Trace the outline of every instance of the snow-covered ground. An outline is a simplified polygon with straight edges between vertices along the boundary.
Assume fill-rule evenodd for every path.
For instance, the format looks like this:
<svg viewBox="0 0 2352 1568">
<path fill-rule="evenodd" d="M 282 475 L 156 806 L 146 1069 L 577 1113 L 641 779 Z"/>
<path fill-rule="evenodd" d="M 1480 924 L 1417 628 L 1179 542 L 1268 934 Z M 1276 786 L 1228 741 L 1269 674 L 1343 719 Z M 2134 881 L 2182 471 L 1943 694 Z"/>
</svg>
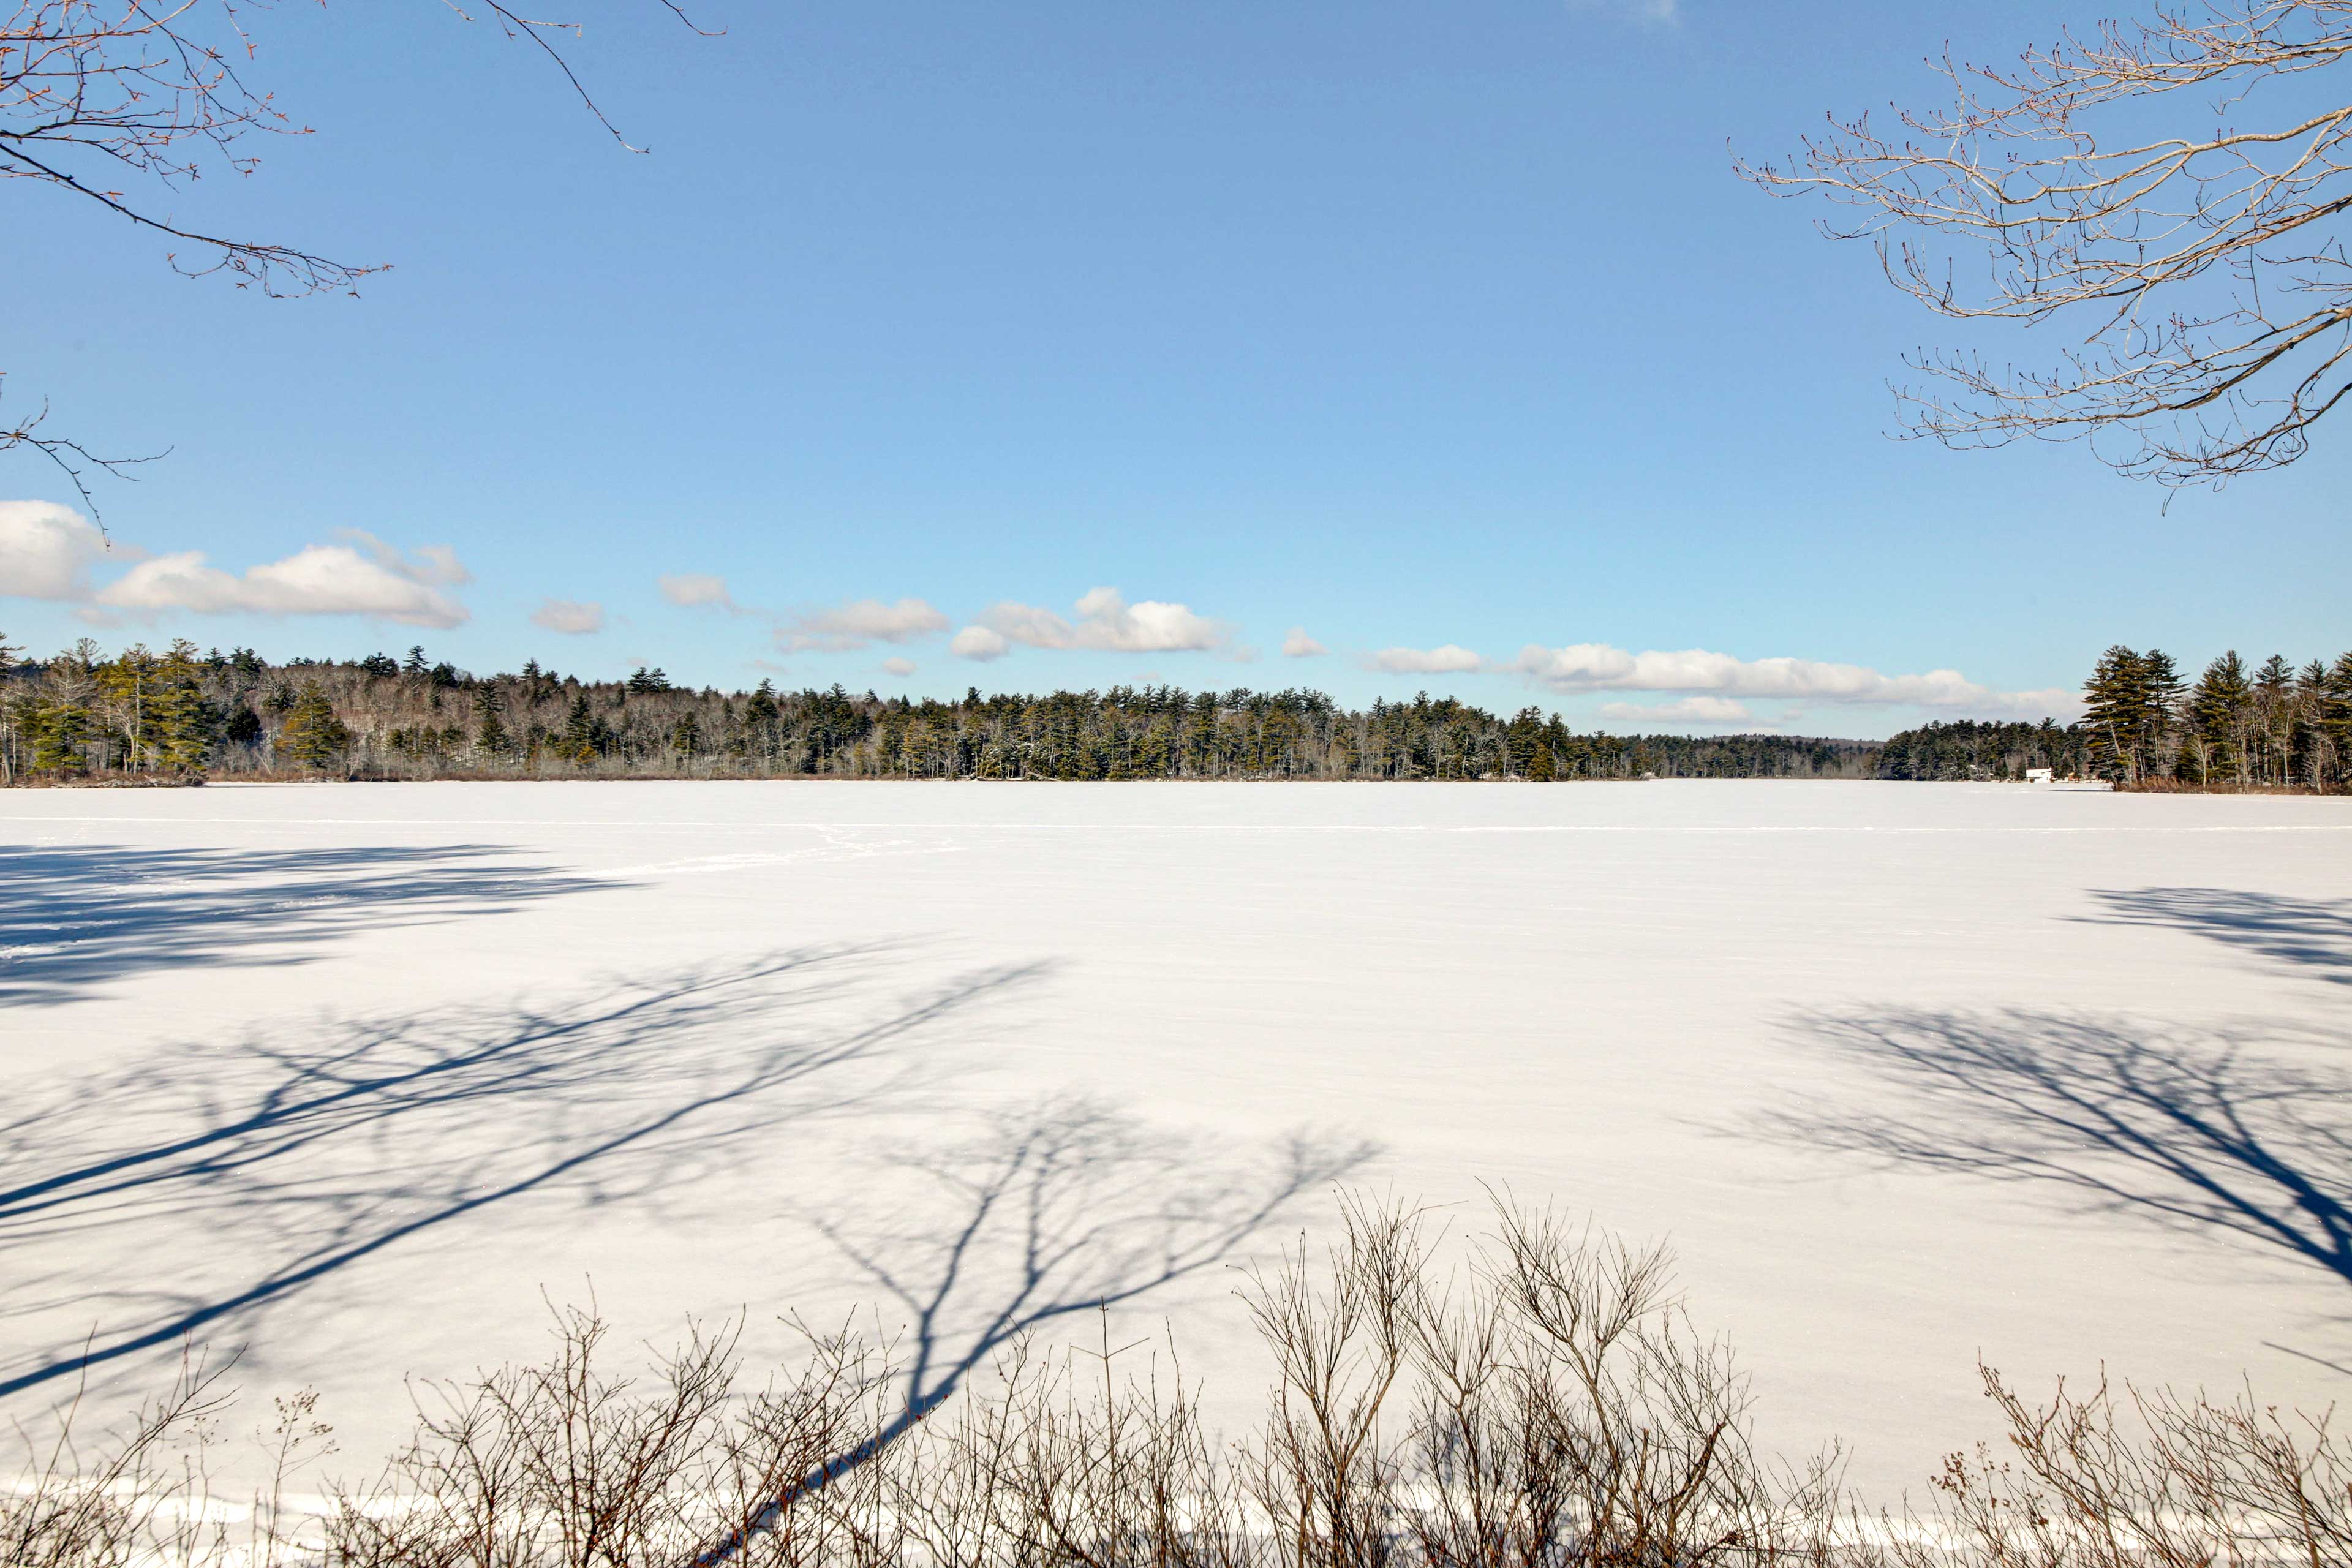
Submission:
<svg viewBox="0 0 2352 1568">
<path fill-rule="evenodd" d="M 2027 1382 L 2111 1373 L 2326 1404 L 2352 1381 L 2352 803 L 2137 797 L 2007 786 L 1669 783 L 1548 787 L 1339 785 L 427 784 L 0 794 L 0 1411 L 37 1412 L 69 1394 L 85 1344 L 100 1405 L 157 1384 L 184 1337 L 244 1351 L 248 1395 L 313 1384 L 356 1470 L 405 1425 L 404 1375 L 446 1376 L 541 1348 L 550 1299 L 598 1301 L 627 1338 L 668 1340 L 687 1316 L 749 1309 L 751 1349 L 782 1353 L 784 1312 L 835 1324 L 860 1302 L 938 1388 L 1009 1330 L 1094 1343 L 1096 1300 L 1175 1341 L 1227 1418 L 1244 1418 L 1265 1383 L 1232 1296 L 1235 1266 L 1328 1219 L 1342 1181 L 1449 1205 L 1473 1227 L 1482 1182 L 1676 1245 L 1694 1313 L 1743 1348 L 1770 1436 L 1797 1447 L 1841 1435 L 1874 1490 L 1916 1489 L 1940 1452 L 1990 1432 L 1974 1372 L 1979 1356 Z"/>
</svg>

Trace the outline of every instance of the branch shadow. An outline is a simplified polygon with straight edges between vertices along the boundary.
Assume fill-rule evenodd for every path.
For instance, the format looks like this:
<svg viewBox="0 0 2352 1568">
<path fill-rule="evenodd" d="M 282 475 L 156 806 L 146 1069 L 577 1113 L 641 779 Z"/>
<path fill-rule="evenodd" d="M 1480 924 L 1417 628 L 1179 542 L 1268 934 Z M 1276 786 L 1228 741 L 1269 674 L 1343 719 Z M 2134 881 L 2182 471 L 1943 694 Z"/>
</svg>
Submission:
<svg viewBox="0 0 2352 1568">
<path fill-rule="evenodd" d="M 2319 970 L 2318 979 L 2352 986 L 2352 900 L 2330 900 L 2221 889 L 2158 887 L 2135 889 L 2099 889 L 2093 892 L 2109 911 L 2103 915 L 2074 918 L 2081 922 L 2162 928 L 2192 932 L 2280 963 Z"/>
<path fill-rule="evenodd" d="M 1153 1127 L 1128 1112 L 1085 1097 L 1058 1096 L 993 1114 L 979 1135 L 962 1143 L 891 1159 L 929 1198 L 897 1205 L 899 1224 L 821 1217 L 811 1222 L 866 1279 L 908 1315 L 903 1406 L 875 1437 L 804 1484 L 821 1484 L 879 1451 L 929 1415 L 1005 1346 L 1062 1317 L 1122 1306 L 1243 1256 L 1303 1198 L 1355 1172 L 1381 1152 L 1372 1142 L 1300 1131 L 1259 1146 L 1230 1144 Z"/>
<path fill-rule="evenodd" d="M 494 1207 L 539 1194 L 588 1205 L 671 1194 L 758 1142 L 787 1137 L 816 1117 L 875 1107 L 933 1079 L 940 1069 L 900 1047 L 1043 974 L 1043 964 L 975 971 L 911 994 L 887 992 L 898 952 L 872 946 L 805 949 L 604 986 L 581 1001 L 549 1008 L 450 1008 L 410 1016 L 324 1023 L 297 1037 L 259 1033 L 232 1045 L 191 1043 L 159 1061 L 79 1081 L 0 1122 L 0 1246 L 13 1265 L 0 1290 L 0 1321 L 19 1329 L 72 1308 L 96 1333 L 0 1356 L 0 1398 L 197 1336 L 252 1333 L 266 1311 L 364 1260 Z"/>
<path fill-rule="evenodd" d="M 2273 1027 L 2225 1030 L 2147 1025 L 2109 1017 L 2015 1010 L 1982 1015 L 1898 1010 L 1801 1018 L 1797 1026 L 1808 1040 L 1853 1065 L 1874 1089 L 1844 1105 L 1811 1105 L 1766 1113 L 1759 1129 L 1775 1141 L 1903 1166 L 2048 1186 L 2093 1209 L 2133 1215 L 2176 1231 L 2294 1258 L 2352 1285 L 2352 1077 L 2336 1068 L 2291 1065 L 2281 1052 L 2343 1051 L 2344 1036 Z"/>
<path fill-rule="evenodd" d="M 100 846 L 7 850 L 0 855 L 0 1005 L 26 1005 L 65 1002 L 91 986 L 141 971 L 203 965 L 289 965 L 310 962 L 310 954 L 288 949 L 321 944 L 350 931 L 459 919 L 567 894 L 626 885 L 614 880 L 556 873 L 529 862 L 503 858 L 496 847 L 462 845 L 427 847 L 368 847 L 280 851 L 171 849 Z"/>
</svg>

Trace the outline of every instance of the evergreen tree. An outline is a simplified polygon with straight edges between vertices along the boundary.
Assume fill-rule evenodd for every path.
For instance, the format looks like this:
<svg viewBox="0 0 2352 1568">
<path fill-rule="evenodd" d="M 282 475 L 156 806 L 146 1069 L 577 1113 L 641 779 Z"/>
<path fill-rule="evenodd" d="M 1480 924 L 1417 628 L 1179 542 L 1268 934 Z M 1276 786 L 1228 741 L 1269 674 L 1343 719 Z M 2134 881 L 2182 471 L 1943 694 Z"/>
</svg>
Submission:
<svg viewBox="0 0 2352 1568">
<path fill-rule="evenodd" d="M 93 727 L 85 703 L 65 698 L 43 703 L 34 710 L 31 728 L 33 746 L 32 764 L 35 770 L 77 775 L 89 768 L 88 744 Z"/>
<path fill-rule="evenodd" d="M 193 644 L 184 638 L 175 639 L 154 669 L 155 685 L 151 706 L 151 740 L 157 765 L 179 774 L 200 773 L 210 754 L 217 713 L 205 694 L 205 666 Z"/>
<path fill-rule="evenodd" d="M 2152 647 L 2140 658 L 2138 688 L 2140 705 L 2137 730 L 2138 753 L 2143 778 L 2168 776 L 2171 771 L 2167 742 L 2178 724 L 2178 712 L 2186 687 L 2170 655 Z"/>
<path fill-rule="evenodd" d="M 493 759 L 505 757 L 512 749 L 512 742 L 502 721 L 505 703 L 495 682 L 485 682 L 477 693 L 475 705 L 478 726 L 475 745 L 479 752 Z"/>
<path fill-rule="evenodd" d="M 2252 689 L 2242 660 L 2233 649 L 2210 663 L 2191 691 L 2188 702 L 2190 729 L 2198 747 L 2200 784 L 2211 782 L 2218 775 L 2233 775 L 2241 784 L 2251 782 L 2251 761 L 2246 742 L 2251 714 Z"/>
<path fill-rule="evenodd" d="M 2352 784 L 2352 651 L 2346 652 L 2328 667 L 2322 685 L 2315 722 L 2324 746 L 2328 777 Z"/>
<path fill-rule="evenodd" d="M 604 726 L 593 712 L 585 688 L 576 691 L 568 710 L 559 749 L 560 754 L 575 763 L 583 764 L 594 762 L 599 752 Z"/>
<path fill-rule="evenodd" d="M 2102 775 L 2126 784 L 2141 782 L 2149 716 L 2158 700 L 2153 690 L 2149 660 L 2127 647 L 2116 643 L 2104 652 L 2084 689 L 2084 725 L 2092 737 L 2093 767 Z"/>
<path fill-rule="evenodd" d="M 291 704 L 278 735 L 276 749 L 280 759 L 304 768 L 328 769 L 340 763 L 350 743 L 350 731 L 335 713 L 332 704 L 319 682 L 306 681 Z"/>
<path fill-rule="evenodd" d="M 110 660 L 97 664 L 91 673 L 110 727 L 121 742 L 124 767 L 135 771 L 144 769 L 151 763 L 148 730 L 149 707 L 155 685 L 156 658 L 143 645 L 133 645 Z"/>
<path fill-rule="evenodd" d="M 2292 700 L 2294 717 L 2290 743 L 2291 776 L 2315 789 L 2325 789 L 2333 768 L 2333 744 L 2326 727 L 2329 702 L 2327 665 L 2313 658 L 2297 672 Z"/>
<path fill-rule="evenodd" d="M 751 754 L 772 760 L 777 753 L 780 710 L 772 681 L 764 678 L 746 701 L 743 715 L 746 748 Z"/>
<path fill-rule="evenodd" d="M 1530 777 L 1536 754 L 1542 749 L 1543 714 L 1536 708 L 1528 705 L 1515 715 L 1507 731 L 1506 744 L 1509 773 L 1514 776 Z"/>
</svg>

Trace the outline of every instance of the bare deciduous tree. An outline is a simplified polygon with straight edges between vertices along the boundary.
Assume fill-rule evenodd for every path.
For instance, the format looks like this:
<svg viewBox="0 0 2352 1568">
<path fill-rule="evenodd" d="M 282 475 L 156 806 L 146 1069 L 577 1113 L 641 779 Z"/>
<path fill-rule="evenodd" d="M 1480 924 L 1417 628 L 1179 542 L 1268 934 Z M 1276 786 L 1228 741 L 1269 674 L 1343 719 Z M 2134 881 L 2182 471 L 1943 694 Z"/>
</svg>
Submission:
<svg viewBox="0 0 2352 1568">
<path fill-rule="evenodd" d="M 282 298 L 346 289 L 383 266 L 337 260 L 286 243 L 194 226 L 163 214 L 150 200 L 194 184 L 209 170 L 248 176 L 259 166 L 247 142 L 255 133 L 299 135 L 310 133 L 247 75 L 257 55 L 245 18 L 276 0 L 0 0 L 0 180 L 23 180 L 92 202 L 169 243 L 171 266 L 187 276 L 226 275 L 238 287 Z M 99 457 L 78 440 L 47 432 L 46 402 L 13 417 L 0 415 L 0 452 L 20 449 L 39 453 L 59 467 L 89 502 L 85 477 L 91 467 L 115 472 L 146 459 Z M 557 40 L 579 25 L 525 18 L 499 0 L 479 0 L 476 8 L 510 37 L 543 53 L 601 125 L 622 140 L 565 58 Z M 650 0 L 690 26 L 679 0 Z M 458 0 L 442 0 L 461 19 L 477 19 Z"/>
<path fill-rule="evenodd" d="M 2307 450 L 2310 427 L 2352 394 L 2352 265 L 2343 243 L 2352 189 L 2352 0 L 2173 0 L 2140 22 L 2108 22 L 2000 67 L 1939 59 L 1955 97 L 1939 109 L 1894 110 L 1895 127 L 1839 119 L 1787 163 L 1739 163 L 1743 176 L 1780 195 L 1820 194 L 1860 215 L 1822 226 L 1832 237 L 1871 240 L 1892 283 L 1947 318 L 2060 325 L 2081 334 L 2053 366 L 2020 370 L 1974 352 L 1934 352 L 1909 362 L 1930 380 L 1897 392 L 1905 432 L 1967 448 L 2019 439 L 2085 440 L 2119 471 L 2179 487 L 2285 466 Z"/>
</svg>

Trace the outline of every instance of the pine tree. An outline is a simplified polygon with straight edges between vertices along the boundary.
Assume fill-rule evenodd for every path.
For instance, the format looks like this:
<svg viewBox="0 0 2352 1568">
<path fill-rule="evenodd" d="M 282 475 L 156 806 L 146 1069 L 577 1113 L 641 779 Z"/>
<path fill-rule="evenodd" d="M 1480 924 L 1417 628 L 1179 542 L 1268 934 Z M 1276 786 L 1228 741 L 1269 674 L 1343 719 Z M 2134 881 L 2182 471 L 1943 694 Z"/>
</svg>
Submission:
<svg viewBox="0 0 2352 1568">
<path fill-rule="evenodd" d="M 779 748 L 779 720 L 781 711 L 772 679 L 763 679 L 746 701 L 743 717 L 747 749 L 765 761 L 772 763 Z"/>
<path fill-rule="evenodd" d="M 512 742 L 502 721 L 505 705 L 495 681 L 486 681 L 476 694 L 476 710 L 479 726 L 475 743 L 478 752 L 492 759 L 502 758 L 512 750 Z"/>
<path fill-rule="evenodd" d="M 339 763 L 350 743 L 350 735 L 318 681 L 306 681 L 290 707 L 278 734 L 276 750 L 280 759 L 310 769 L 328 769 Z"/>
<path fill-rule="evenodd" d="M 2242 658 L 2233 649 L 2210 663 L 2189 696 L 2189 711 L 2192 731 L 2201 746 L 2200 783 L 2209 783 L 2216 773 L 2234 773 L 2242 784 L 2251 782 L 2247 741 L 2252 691 Z"/>
<path fill-rule="evenodd" d="M 2137 732 L 2142 777 L 2165 777 L 2172 771 L 2166 743 L 2177 724 L 2179 709 L 2186 689 L 2171 656 L 2153 647 L 2141 657 L 2139 669 L 2140 711 Z"/>
<path fill-rule="evenodd" d="M 2084 688 L 2085 710 L 2083 723 L 2093 738 L 2094 766 L 2100 774 L 2125 785 L 2141 782 L 2148 716 L 2154 704 L 2148 659 L 2119 643 L 2103 653 Z"/>
<path fill-rule="evenodd" d="M 2328 755 L 2332 776 L 2338 782 L 2352 784 L 2352 650 L 2339 657 L 2326 670 L 2317 721 Z"/>
<path fill-rule="evenodd" d="M 148 764 L 148 707 L 154 689 L 156 659 L 143 645 L 133 645 L 111 659 L 96 664 L 91 672 L 110 729 L 121 740 L 124 767 L 136 772 Z"/>
<path fill-rule="evenodd" d="M 1515 715 L 1507 731 L 1506 748 L 1510 775 L 1529 778 L 1537 753 L 1542 747 L 1543 714 L 1536 708 L 1528 705 Z"/>
<path fill-rule="evenodd" d="M 204 693 L 204 666 L 193 643 L 176 638 L 157 664 L 150 721 L 155 760 L 160 766 L 183 775 L 200 773 L 210 753 L 217 715 Z"/>
<path fill-rule="evenodd" d="M 576 692 L 568 709 L 559 751 L 568 760 L 583 764 L 593 762 L 597 756 L 603 724 L 592 712 L 587 691 L 583 688 Z"/>
<path fill-rule="evenodd" d="M 63 700 L 41 703 L 35 710 L 30 727 L 33 744 L 32 764 L 35 770 L 78 775 L 89 770 L 87 746 L 92 729 L 87 707 L 78 700 Z"/>
<path fill-rule="evenodd" d="M 48 661 L 38 700 L 34 704 L 27 725 L 35 770 L 79 775 L 89 770 L 93 746 L 103 751 L 103 736 L 90 709 L 98 689 L 94 673 L 99 647 L 87 637 Z"/>
</svg>

